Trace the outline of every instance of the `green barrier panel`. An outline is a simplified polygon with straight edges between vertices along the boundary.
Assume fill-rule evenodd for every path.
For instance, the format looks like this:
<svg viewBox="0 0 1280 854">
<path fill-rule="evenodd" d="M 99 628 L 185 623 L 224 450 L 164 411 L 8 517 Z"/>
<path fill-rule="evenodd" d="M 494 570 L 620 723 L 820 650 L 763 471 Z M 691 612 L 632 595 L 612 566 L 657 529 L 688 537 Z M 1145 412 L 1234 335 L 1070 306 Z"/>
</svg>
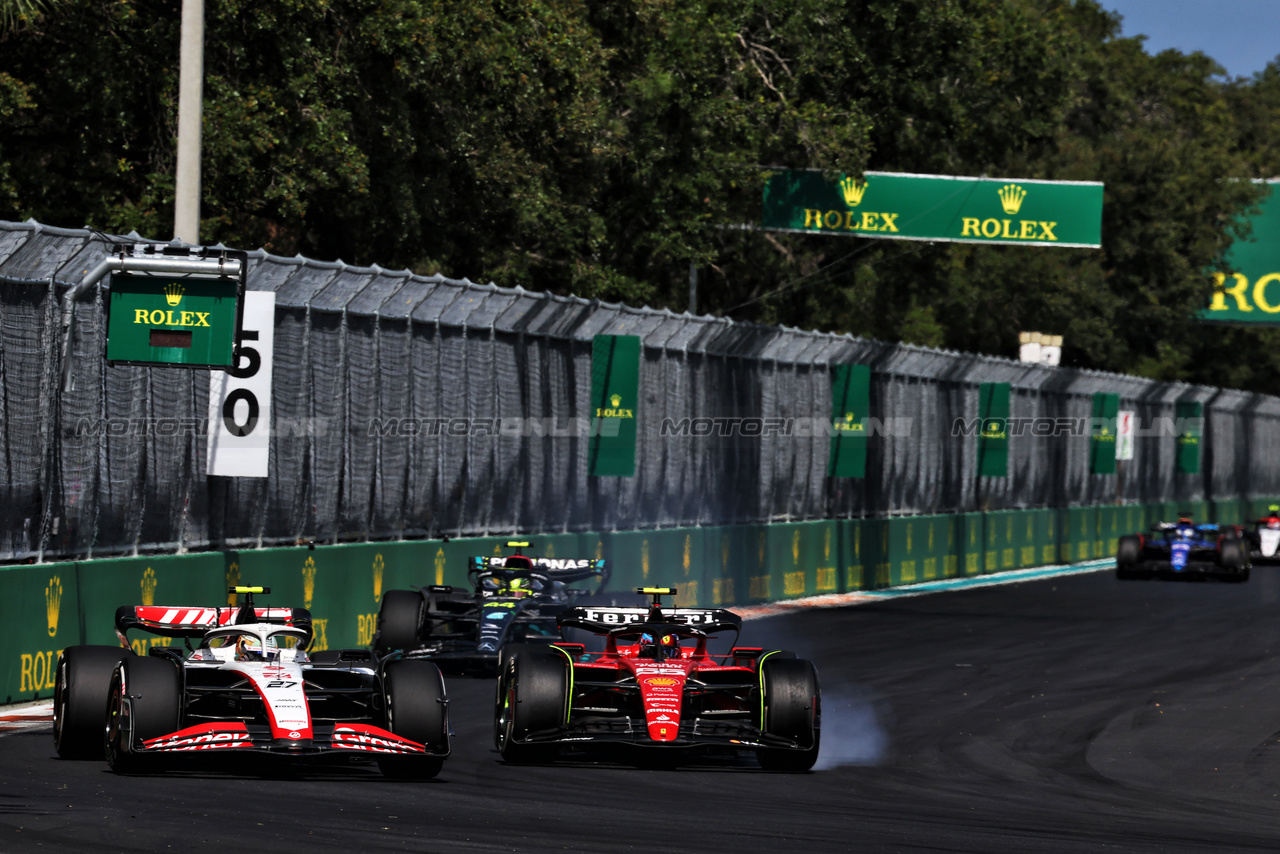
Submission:
<svg viewBox="0 0 1280 854">
<path fill-rule="evenodd" d="M 84 607 L 82 643 L 118 645 L 114 624 L 115 610 L 122 605 L 168 605 L 198 607 L 213 607 L 227 602 L 227 559 L 223 553 L 202 553 L 193 555 L 103 559 L 77 563 L 79 595 Z M 171 645 L 172 640 L 136 631 L 130 635 L 131 647 L 140 655 L 153 646 Z"/>
<path fill-rule="evenodd" d="M 755 601 L 764 601 L 755 594 L 768 590 L 768 576 L 764 574 L 764 533 L 758 526 L 738 525 L 709 529 L 714 534 L 704 535 L 704 547 L 710 553 L 714 544 L 716 551 L 707 555 L 709 566 L 719 567 L 716 576 L 712 578 L 711 605 L 723 607 Z M 718 545 L 713 541 L 718 537 Z"/>
<path fill-rule="evenodd" d="M 916 526 L 914 540 L 915 549 L 919 552 L 920 580 L 928 581 L 955 576 L 957 561 L 955 555 L 955 537 L 953 517 L 932 515 L 928 516 L 915 517 Z"/>
<path fill-rule="evenodd" d="M 1098 507 L 1098 535 L 1095 540 L 1094 557 L 1099 558 L 1115 557 L 1118 547 L 1118 539 L 1122 532 L 1120 523 L 1122 507 L 1112 505 Z"/>
<path fill-rule="evenodd" d="M 882 518 L 863 519 L 862 530 L 862 546 L 865 564 L 869 571 L 866 576 L 868 583 L 865 589 L 877 589 L 887 587 L 891 585 L 892 561 L 889 538 L 890 532 L 890 520 Z"/>
<path fill-rule="evenodd" d="M 0 618 L 6 628 L 0 642 L 2 653 L 0 675 L 3 679 L 5 703 L 51 697 L 61 649 L 81 642 L 82 632 L 78 616 L 81 611 L 75 564 L 58 564 L 0 568 L 0 588 L 5 592 L 0 598 Z"/>
<path fill-rule="evenodd" d="M 1016 540 L 1018 533 L 1017 523 L 1019 511 L 992 511 L 985 514 L 984 525 L 984 571 L 988 573 L 1012 569 L 1017 567 L 1016 557 L 1017 553 Z"/>
<path fill-rule="evenodd" d="M 874 587 L 874 561 L 867 559 L 867 520 L 861 519 L 839 521 L 838 526 L 843 581 L 841 592 L 856 591 Z"/>
<path fill-rule="evenodd" d="M 916 553 L 914 539 L 915 517 L 894 517 L 889 519 L 882 535 L 882 544 L 886 549 L 885 559 L 889 565 L 888 587 L 914 583 L 921 580 L 919 576 L 919 557 Z"/>
<path fill-rule="evenodd" d="M 814 523 L 784 523 L 762 526 L 767 538 L 767 568 L 772 590 L 783 598 L 798 598 L 816 593 L 816 569 L 821 552 L 821 542 L 815 542 L 822 533 Z"/>
<path fill-rule="evenodd" d="M 984 514 L 976 512 L 964 514 L 960 517 L 960 529 L 961 541 L 959 550 L 963 558 L 962 562 L 963 572 L 965 576 L 979 575 L 985 572 L 985 558 L 983 547 L 985 542 L 984 533 Z"/>
<path fill-rule="evenodd" d="M 1146 528 L 1146 518 L 1147 514 L 1145 505 L 1129 504 L 1116 509 L 1120 536 L 1125 536 L 1145 532 Z"/>
<path fill-rule="evenodd" d="M 1022 520 L 1017 526 L 1022 536 L 1018 548 L 1018 561 L 1021 568 L 1035 567 L 1054 563 L 1057 551 L 1056 544 L 1051 533 L 1053 529 L 1053 511 L 1048 509 L 1021 510 Z"/>
<path fill-rule="evenodd" d="M 817 595 L 839 592 L 842 574 L 841 569 L 839 527 L 833 519 L 803 523 L 804 537 L 809 544 L 814 565 L 811 595 Z"/>
<path fill-rule="evenodd" d="M 1071 507 L 1058 511 L 1062 526 L 1062 533 L 1060 541 L 1060 563 L 1071 563 L 1088 560 L 1092 557 L 1097 527 L 1097 518 L 1096 507 Z"/>
</svg>

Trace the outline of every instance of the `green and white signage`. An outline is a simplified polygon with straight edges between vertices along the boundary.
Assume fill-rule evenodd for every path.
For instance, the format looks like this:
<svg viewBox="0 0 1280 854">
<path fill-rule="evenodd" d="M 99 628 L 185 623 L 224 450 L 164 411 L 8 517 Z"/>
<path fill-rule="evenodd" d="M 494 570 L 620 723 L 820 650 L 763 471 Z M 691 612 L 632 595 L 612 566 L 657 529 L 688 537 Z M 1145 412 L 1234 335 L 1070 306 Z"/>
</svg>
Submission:
<svg viewBox="0 0 1280 854">
<path fill-rule="evenodd" d="M 1260 213 L 1248 218 L 1252 228 L 1251 238 L 1234 242 L 1226 256 L 1227 270 L 1211 273 L 1213 284 L 1208 307 L 1199 312 L 1198 318 L 1204 321 L 1235 324 L 1280 324 L 1280 203 L 1274 191 L 1277 181 L 1267 181 L 1268 193 L 1260 204 Z"/>
<path fill-rule="evenodd" d="M 838 364 L 833 366 L 832 383 L 832 432 L 828 468 L 828 476 L 862 478 L 866 475 L 867 440 L 867 422 L 869 414 L 870 382 L 870 366 L 854 364 Z"/>
<path fill-rule="evenodd" d="M 1022 179 L 1002 179 L 868 172 L 861 177 L 845 175 L 831 179 L 818 170 L 779 170 L 764 187 L 762 227 L 769 230 L 894 239 L 1088 248 L 1100 248 L 1103 183 Z"/>
<path fill-rule="evenodd" d="M 591 428 L 588 451 L 588 475 L 629 477 L 635 474 L 640 359 L 641 351 L 639 336 L 629 335 L 598 335 L 593 338 L 592 368 Z"/>
</svg>

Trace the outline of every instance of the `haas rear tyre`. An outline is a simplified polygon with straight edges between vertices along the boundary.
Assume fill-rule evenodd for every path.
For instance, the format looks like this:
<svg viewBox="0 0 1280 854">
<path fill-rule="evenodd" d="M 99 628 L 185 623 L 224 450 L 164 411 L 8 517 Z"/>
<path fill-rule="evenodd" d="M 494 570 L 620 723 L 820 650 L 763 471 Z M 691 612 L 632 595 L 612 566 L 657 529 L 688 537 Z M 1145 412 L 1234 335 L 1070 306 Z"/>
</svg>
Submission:
<svg viewBox="0 0 1280 854">
<path fill-rule="evenodd" d="M 1137 569 L 1141 559 L 1141 541 L 1139 537 L 1132 535 L 1120 536 L 1116 557 L 1116 574 L 1119 579 L 1134 578 L 1137 574 Z"/>
<path fill-rule="evenodd" d="M 377 620 L 377 647 L 382 650 L 411 649 L 419 645 L 424 617 L 424 597 L 416 591 L 408 590 L 391 590 L 384 594 Z"/>
<path fill-rule="evenodd" d="M 818 756 L 820 739 L 820 689 L 816 669 L 808 660 L 771 657 L 761 665 L 762 731 L 768 735 L 784 738 L 794 743 L 792 748 L 774 747 L 760 749 L 757 754 L 761 767 L 768 771 L 791 772 L 805 772 L 812 768 Z"/>
<path fill-rule="evenodd" d="M 378 760 L 379 768 L 385 776 L 398 779 L 431 779 L 439 773 L 449 749 L 447 702 L 443 677 L 435 663 L 418 660 L 393 661 L 387 666 L 384 676 L 386 711 L 386 728 L 393 733 L 424 745 L 432 756 L 387 756 Z"/>
<path fill-rule="evenodd" d="M 107 761 L 113 772 L 122 773 L 149 769 L 148 757 L 134 752 L 144 741 L 175 732 L 179 729 L 182 685 L 178 667 L 173 661 L 157 658 L 129 656 L 123 659 L 113 674 L 106 708 L 105 751 Z"/>
<path fill-rule="evenodd" d="M 558 652 L 538 650 L 522 650 L 512 658 L 500 679 L 505 689 L 499 700 L 497 712 L 501 732 L 499 749 L 503 759 L 512 764 L 545 762 L 554 761 L 557 748 L 554 743 L 524 743 L 530 734 L 562 727 L 567 721 L 569 697 L 569 663 L 566 657 Z"/>
<path fill-rule="evenodd" d="M 132 653 L 119 647 L 82 645 L 65 648 L 58 664 L 54 690 L 53 730 L 56 753 L 63 759 L 103 759 L 103 712 L 109 695 L 113 671 L 121 660 Z"/>
</svg>

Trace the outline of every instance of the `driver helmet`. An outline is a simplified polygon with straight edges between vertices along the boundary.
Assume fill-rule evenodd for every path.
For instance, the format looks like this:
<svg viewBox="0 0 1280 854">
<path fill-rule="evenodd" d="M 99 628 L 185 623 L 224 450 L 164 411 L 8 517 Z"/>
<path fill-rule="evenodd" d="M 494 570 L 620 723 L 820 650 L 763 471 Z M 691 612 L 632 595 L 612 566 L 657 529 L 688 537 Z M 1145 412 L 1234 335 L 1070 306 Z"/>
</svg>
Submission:
<svg viewBox="0 0 1280 854">
<path fill-rule="evenodd" d="M 660 639 L 660 643 L 667 658 L 680 657 L 681 653 L 681 649 L 678 636 L 671 634 L 667 634 Z"/>
<path fill-rule="evenodd" d="M 263 657 L 262 642 L 257 636 L 249 634 L 241 634 L 236 641 L 236 646 L 235 659 L 238 661 L 261 660 Z"/>
<path fill-rule="evenodd" d="M 533 594 L 530 579 L 519 577 L 510 580 L 508 584 L 505 592 L 507 596 L 518 599 L 525 598 Z"/>
</svg>

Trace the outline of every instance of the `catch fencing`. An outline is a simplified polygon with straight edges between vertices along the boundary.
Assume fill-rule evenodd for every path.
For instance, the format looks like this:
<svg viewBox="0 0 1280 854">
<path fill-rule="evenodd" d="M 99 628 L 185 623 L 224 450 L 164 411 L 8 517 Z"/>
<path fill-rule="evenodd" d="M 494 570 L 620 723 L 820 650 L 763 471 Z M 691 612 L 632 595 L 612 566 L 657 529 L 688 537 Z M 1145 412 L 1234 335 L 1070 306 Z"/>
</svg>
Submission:
<svg viewBox="0 0 1280 854">
<path fill-rule="evenodd" d="M 993 358 L 536 293 L 438 277 L 250 252 L 249 289 L 276 293 L 270 476 L 258 479 L 207 477 L 205 427 L 210 382 L 207 370 L 106 366 L 104 292 L 101 285 L 79 302 L 70 365 L 75 390 L 61 393 L 61 297 L 120 242 L 142 241 L 27 223 L 0 224 L 0 560 L 51 559 L 321 542 L 706 526 L 1143 502 L 1233 500 L 1280 493 L 1280 398 Z M 642 346 L 636 475 L 629 478 L 589 477 L 587 459 L 592 337 L 602 334 L 639 335 Z M 870 364 L 872 412 L 882 429 L 871 431 L 866 478 L 827 477 L 833 364 Z M 1090 474 L 1088 423 L 1095 391 L 1118 394 L 1142 427 L 1132 459 L 1119 476 Z M 965 429 L 978 415 L 978 387 L 986 381 L 1012 384 L 1011 425 L 1008 477 L 977 478 L 977 438 Z M 1205 417 L 1200 473 L 1175 473 L 1175 403 L 1202 401 Z"/>
</svg>

